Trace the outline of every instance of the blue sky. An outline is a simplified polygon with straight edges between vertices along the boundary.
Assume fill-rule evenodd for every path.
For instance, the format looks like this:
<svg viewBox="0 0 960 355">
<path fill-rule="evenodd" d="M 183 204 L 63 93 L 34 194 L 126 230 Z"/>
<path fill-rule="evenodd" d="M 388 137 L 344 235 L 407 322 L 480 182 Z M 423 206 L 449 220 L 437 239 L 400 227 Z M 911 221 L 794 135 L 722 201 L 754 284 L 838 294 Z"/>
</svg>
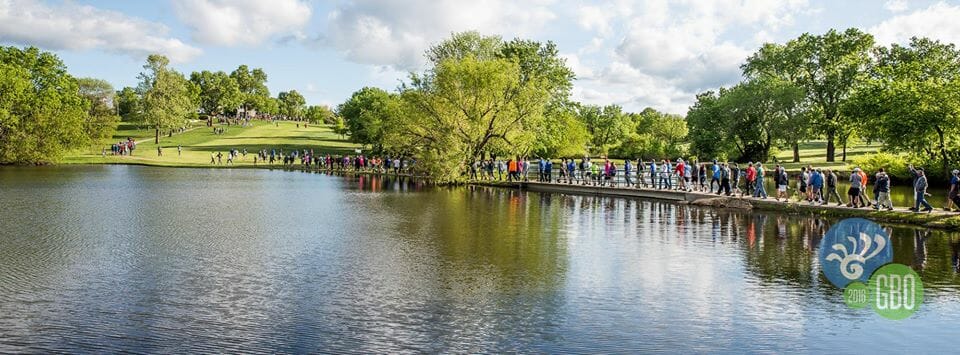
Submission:
<svg viewBox="0 0 960 355">
<path fill-rule="evenodd" d="M 540 0 L 522 1 L 496 0 L 319 1 L 299 0 L 46 1 L 34 0 L 0 0 L 0 44 L 21 46 L 32 45 L 58 53 L 74 75 L 104 78 L 118 88 L 134 85 L 147 53 L 162 53 L 173 59 L 175 68 L 185 73 L 202 69 L 230 71 L 243 64 L 266 69 L 272 94 L 293 88 L 304 94 L 310 104 L 337 105 L 362 86 L 376 86 L 393 91 L 409 71 L 423 70 L 422 51 L 456 31 L 475 30 L 487 34 L 555 41 L 578 76 L 573 99 L 594 104 L 617 103 L 634 112 L 649 107 L 683 115 L 697 92 L 737 83 L 741 61 L 764 42 L 783 42 L 805 32 L 820 33 L 832 28 L 858 27 L 875 35 L 879 43 L 904 42 L 912 36 L 925 36 L 948 42 L 960 43 L 960 2 L 891 0 L 859 1 L 788 0 L 649 0 L 591 1 Z"/>
</svg>

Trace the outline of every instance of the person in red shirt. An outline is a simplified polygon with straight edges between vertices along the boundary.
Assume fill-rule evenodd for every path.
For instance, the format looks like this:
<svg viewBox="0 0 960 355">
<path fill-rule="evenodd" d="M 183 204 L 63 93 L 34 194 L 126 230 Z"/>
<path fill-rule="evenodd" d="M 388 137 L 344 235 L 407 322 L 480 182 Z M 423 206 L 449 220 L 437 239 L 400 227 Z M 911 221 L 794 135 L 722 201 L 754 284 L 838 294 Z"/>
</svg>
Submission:
<svg viewBox="0 0 960 355">
<path fill-rule="evenodd" d="M 675 173 L 678 177 L 679 190 L 686 190 L 686 185 L 684 180 L 683 179 L 684 175 L 685 163 L 682 159 L 678 159 L 677 164 L 675 168 Z"/>
<path fill-rule="evenodd" d="M 753 195 L 753 189 L 754 189 L 757 172 L 752 162 L 750 162 L 746 171 L 747 186 L 746 193 L 751 196 Z"/>
</svg>

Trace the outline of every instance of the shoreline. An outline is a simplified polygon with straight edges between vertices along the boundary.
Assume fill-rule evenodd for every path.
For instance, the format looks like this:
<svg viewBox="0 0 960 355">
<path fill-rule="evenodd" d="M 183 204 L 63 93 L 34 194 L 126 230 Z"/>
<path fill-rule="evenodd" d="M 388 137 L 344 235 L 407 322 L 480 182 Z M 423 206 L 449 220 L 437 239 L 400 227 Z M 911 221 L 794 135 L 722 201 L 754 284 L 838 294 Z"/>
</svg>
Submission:
<svg viewBox="0 0 960 355">
<path fill-rule="evenodd" d="M 892 211 L 878 211 L 868 207 L 858 208 L 830 205 L 813 205 L 791 201 L 777 201 L 770 198 L 765 200 L 751 197 L 731 197 L 701 192 L 691 192 L 642 188 L 608 187 L 532 182 L 480 181 L 469 181 L 460 185 L 484 186 L 551 193 L 657 200 L 667 202 L 705 207 L 766 211 L 800 215 L 805 214 L 814 216 L 844 218 L 855 217 L 869 218 L 879 222 L 952 231 L 960 231 L 960 213 L 952 213 L 936 210 L 930 213 L 919 213 L 910 211 L 901 207 Z M 101 161 L 97 162 L 69 161 L 49 166 L 126 165 L 167 168 L 260 169 L 294 171 L 307 171 L 337 173 L 348 175 L 389 176 L 423 179 L 429 178 L 405 173 L 395 174 L 368 171 L 304 168 L 299 165 L 289 166 L 264 164 L 254 165 L 248 163 L 235 165 L 203 164 L 165 164 L 146 161 Z"/>
<path fill-rule="evenodd" d="M 960 213 L 934 210 L 930 213 L 910 211 L 901 207 L 891 211 L 875 210 L 870 207 L 856 208 L 832 205 L 814 205 L 789 201 L 777 201 L 772 198 L 764 199 L 749 197 L 731 197 L 702 192 L 691 192 L 642 188 L 609 187 L 574 185 L 555 183 L 525 182 L 490 182 L 481 181 L 469 183 L 473 185 L 516 189 L 536 192 L 557 193 L 576 195 L 658 200 L 664 202 L 705 207 L 732 209 L 744 211 L 763 211 L 812 216 L 841 218 L 860 217 L 867 218 L 878 222 L 924 228 L 923 227 L 949 231 L 960 231 Z"/>
</svg>

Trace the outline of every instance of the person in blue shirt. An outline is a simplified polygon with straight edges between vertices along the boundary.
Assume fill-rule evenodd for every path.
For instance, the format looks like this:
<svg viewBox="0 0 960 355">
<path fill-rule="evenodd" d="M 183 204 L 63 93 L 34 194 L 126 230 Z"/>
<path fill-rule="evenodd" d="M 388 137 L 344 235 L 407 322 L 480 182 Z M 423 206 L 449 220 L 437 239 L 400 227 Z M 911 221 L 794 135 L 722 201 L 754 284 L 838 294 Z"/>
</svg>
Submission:
<svg viewBox="0 0 960 355">
<path fill-rule="evenodd" d="M 812 196 L 811 203 L 821 204 L 823 199 L 822 198 L 822 190 L 824 182 L 822 173 L 820 169 L 816 169 L 811 172 L 811 180 Z"/>
<path fill-rule="evenodd" d="M 720 171 L 721 169 L 717 161 L 718 160 L 714 160 L 711 168 L 713 174 L 710 183 L 710 193 L 713 193 L 713 188 L 715 182 L 717 186 L 717 192 L 719 192 L 721 186 Z"/>
<path fill-rule="evenodd" d="M 631 173 L 632 168 L 631 163 L 629 158 L 626 158 L 624 164 L 624 177 L 627 188 L 628 187 L 632 186 Z"/>
<path fill-rule="evenodd" d="M 650 167 L 649 171 L 651 180 L 651 185 L 652 189 L 657 187 L 657 182 L 656 178 L 658 170 L 658 167 L 656 162 L 653 158 L 650 163 Z"/>
</svg>

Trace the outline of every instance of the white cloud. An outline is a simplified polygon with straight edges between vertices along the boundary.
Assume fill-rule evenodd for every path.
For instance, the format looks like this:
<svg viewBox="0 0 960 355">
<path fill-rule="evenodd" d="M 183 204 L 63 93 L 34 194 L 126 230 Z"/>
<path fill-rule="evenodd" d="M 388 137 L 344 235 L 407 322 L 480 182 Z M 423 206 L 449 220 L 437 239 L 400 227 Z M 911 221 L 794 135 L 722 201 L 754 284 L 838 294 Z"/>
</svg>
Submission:
<svg viewBox="0 0 960 355">
<path fill-rule="evenodd" d="M 141 57 L 154 53 L 162 53 L 175 62 L 186 61 L 200 54 L 201 50 L 172 37 L 167 37 L 168 29 L 163 25 L 128 16 L 118 12 L 99 9 L 91 6 L 79 5 L 68 2 L 61 5 L 48 5 L 38 1 L 18 0 L 0 0 L 0 41 L 39 46 L 52 50 L 88 50 L 95 49 Z"/>
<path fill-rule="evenodd" d="M 950 5 L 942 1 L 924 9 L 917 10 L 907 14 L 895 16 L 869 29 L 869 32 L 873 34 L 880 45 L 887 45 L 893 43 L 906 43 L 912 36 L 925 37 L 960 44 L 960 24 L 957 20 L 960 16 L 960 6 Z"/>
<path fill-rule="evenodd" d="M 889 0 L 884 4 L 884 8 L 894 13 L 906 11 L 910 7 L 906 0 Z"/>
<path fill-rule="evenodd" d="M 256 45 L 275 35 L 286 35 L 298 38 L 304 36 L 298 31 L 310 20 L 311 8 L 307 3 L 299 0 L 273 0 L 269 1 L 249 0 L 175 0 L 174 7 L 179 18 L 193 30 L 193 38 L 201 43 L 232 46 L 233 45 Z"/>
<path fill-rule="evenodd" d="M 551 1 L 540 0 L 521 4 L 508 0 L 480 0 L 470 1 L 446 0 L 377 1 L 368 0 L 356 0 L 340 4 L 328 15 L 328 31 L 321 39 L 321 43 L 339 50 L 350 60 L 358 63 L 378 65 L 390 65 L 403 70 L 417 70 L 424 62 L 423 53 L 430 45 L 440 41 L 454 32 L 477 30 L 486 34 L 500 34 L 508 38 L 515 36 L 528 36 L 540 30 L 557 16 L 547 7 Z"/>
</svg>

